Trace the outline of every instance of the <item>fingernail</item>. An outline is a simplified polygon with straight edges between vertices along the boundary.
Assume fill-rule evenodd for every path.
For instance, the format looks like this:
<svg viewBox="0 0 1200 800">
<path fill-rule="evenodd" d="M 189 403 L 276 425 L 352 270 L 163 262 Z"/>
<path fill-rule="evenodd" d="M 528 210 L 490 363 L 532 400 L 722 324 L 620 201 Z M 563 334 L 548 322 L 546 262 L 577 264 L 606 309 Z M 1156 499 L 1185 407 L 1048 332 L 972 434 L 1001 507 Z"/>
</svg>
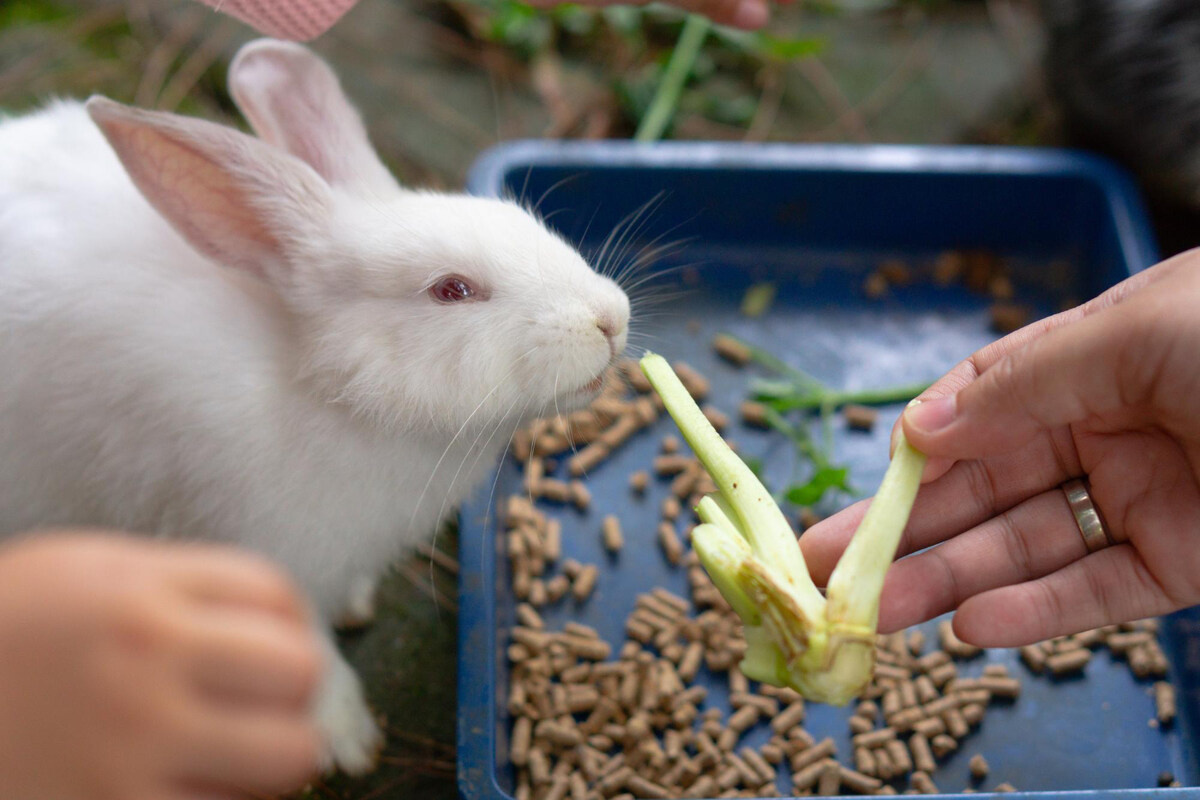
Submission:
<svg viewBox="0 0 1200 800">
<path fill-rule="evenodd" d="M 912 428 L 927 433 L 934 433 L 947 427 L 956 419 L 956 394 L 948 396 L 911 403 L 905 412 L 906 423 Z"/>
<path fill-rule="evenodd" d="M 765 3 L 754 0 L 743 0 L 736 8 L 729 24 L 736 27 L 749 30 L 761 28 L 768 21 L 768 11 Z"/>
</svg>

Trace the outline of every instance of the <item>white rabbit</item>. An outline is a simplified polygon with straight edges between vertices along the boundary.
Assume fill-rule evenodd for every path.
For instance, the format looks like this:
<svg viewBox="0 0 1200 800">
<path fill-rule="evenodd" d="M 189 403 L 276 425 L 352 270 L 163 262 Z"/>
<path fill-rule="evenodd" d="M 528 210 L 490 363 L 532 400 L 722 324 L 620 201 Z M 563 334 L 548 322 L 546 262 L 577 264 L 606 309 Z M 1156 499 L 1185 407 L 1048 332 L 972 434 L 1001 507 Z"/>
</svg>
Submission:
<svg viewBox="0 0 1200 800">
<path fill-rule="evenodd" d="M 292 572 L 325 622 L 357 610 L 380 571 L 433 529 L 489 471 L 520 421 L 552 411 L 578 408 L 597 394 L 604 371 L 625 347 L 630 303 L 615 282 L 593 271 L 574 249 L 513 202 L 406 190 L 384 168 L 328 66 L 299 45 L 261 39 L 242 48 L 230 70 L 231 92 L 261 140 L 205 121 L 126 107 L 106 99 L 56 103 L 33 115 L 0 121 L 0 535 L 51 525 L 101 525 L 171 537 L 231 541 L 269 555 Z M 331 763 L 353 773 L 369 769 L 381 739 L 355 676 L 326 635 L 332 662 L 316 708 Z"/>
</svg>

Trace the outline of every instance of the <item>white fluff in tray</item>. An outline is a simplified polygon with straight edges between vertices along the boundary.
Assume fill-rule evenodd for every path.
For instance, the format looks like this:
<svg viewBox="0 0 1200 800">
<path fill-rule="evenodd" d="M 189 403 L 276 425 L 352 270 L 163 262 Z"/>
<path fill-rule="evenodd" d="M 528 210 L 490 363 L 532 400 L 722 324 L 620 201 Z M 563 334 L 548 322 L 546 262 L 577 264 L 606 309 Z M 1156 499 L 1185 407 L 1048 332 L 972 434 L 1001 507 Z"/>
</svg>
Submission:
<svg viewBox="0 0 1200 800">
<path fill-rule="evenodd" d="M 581 407 L 596 395 L 600 376 L 624 348 L 629 316 L 628 298 L 614 281 L 593 271 L 576 251 L 514 202 L 405 190 L 384 168 L 328 65 L 298 45 L 265 40 L 246 45 L 231 66 L 230 90 L 260 139 L 201 120 L 128 108 L 111 101 L 62 102 L 0 126 L 0 535 L 53 525 L 101 525 L 171 537 L 234 542 L 266 554 L 291 570 L 321 619 L 331 661 L 316 709 L 331 763 L 353 772 L 368 769 L 381 739 L 354 674 L 337 652 L 325 623 L 359 612 L 382 568 L 432 531 L 492 467 L 518 424 L 534 416 Z"/>
</svg>

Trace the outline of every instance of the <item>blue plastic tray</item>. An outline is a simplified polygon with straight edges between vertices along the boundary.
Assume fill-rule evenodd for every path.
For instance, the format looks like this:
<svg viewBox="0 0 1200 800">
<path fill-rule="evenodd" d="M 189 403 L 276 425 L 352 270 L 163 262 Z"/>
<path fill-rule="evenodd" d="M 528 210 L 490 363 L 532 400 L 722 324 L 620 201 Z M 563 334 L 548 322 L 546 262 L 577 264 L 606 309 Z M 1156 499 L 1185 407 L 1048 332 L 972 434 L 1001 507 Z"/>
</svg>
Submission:
<svg viewBox="0 0 1200 800">
<path fill-rule="evenodd" d="M 962 289 L 915 285 L 871 301 L 862 295 L 862 280 L 885 256 L 926 262 L 947 248 L 986 248 L 1004 256 L 1013 267 L 1021 295 L 1045 314 L 1087 298 L 1156 260 L 1155 244 L 1138 198 L 1127 179 L 1107 163 L 1079 154 L 1014 149 L 676 144 L 645 147 L 624 143 L 529 143 L 507 145 L 485 154 L 471 173 L 470 190 L 483 195 L 514 194 L 536 203 L 551 224 L 589 253 L 599 253 L 609 232 L 650 200 L 651 210 L 629 229 L 625 244 L 631 253 L 661 237 L 678 243 L 654 268 L 686 267 L 692 283 L 669 277 L 645 291 L 649 297 L 673 297 L 634 322 L 636 344 L 695 365 L 713 381 L 712 403 L 731 412 L 743 398 L 748 374 L 715 359 L 708 344 L 714 332 L 729 331 L 762 345 L 835 387 L 864 388 L 933 379 L 994 336 L 988 329 L 988 299 Z M 1109 798 L 1149 791 L 1186 794 L 1192 789 L 1152 790 L 1164 770 L 1190 785 L 1200 781 L 1195 742 L 1200 663 L 1200 617 L 1189 612 L 1168 618 L 1163 636 L 1180 696 L 1181 719 L 1168 731 L 1151 729 L 1149 687 L 1103 651 L 1088 665 L 1086 679 L 1061 681 L 1029 675 L 1010 651 L 991 651 L 961 669 L 970 676 L 992 661 L 1006 662 L 1025 684 L 1019 702 L 990 708 L 984 723 L 934 775 L 944 793 L 968 786 L 967 760 L 981 751 L 993 767 L 984 789 L 1005 780 L 1038 797 L 1072 789 Z M 511 798 L 515 777 L 506 760 L 509 721 L 505 708 L 507 628 L 514 623 L 514 602 L 489 503 L 521 490 L 519 469 L 508 459 L 500 465 L 493 496 L 485 492 L 462 510 L 458 759 L 460 791 L 466 800 Z M 665 485 L 656 484 L 638 501 L 626 486 L 630 471 L 648 468 L 662 435 L 675 430 L 665 416 L 650 434 L 638 436 L 589 476 L 592 510 L 545 509 L 562 520 L 565 555 L 602 566 L 596 594 L 581 607 L 568 600 L 543 613 L 552 629 L 577 618 L 618 644 L 637 593 L 662 585 L 686 597 L 685 572 L 667 564 L 652 538 Z M 888 433 L 900 407 L 884 408 L 872 434 L 837 431 L 836 450 L 863 492 L 874 490 L 886 466 Z M 739 440 L 745 453 L 764 458 L 768 481 L 783 481 L 791 469 L 789 447 L 775 438 L 734 425 L 726 435 Z M 833 735 L 843 760 L 849 752 L 845 710 L 812 705 L 806 725 L 816 736 Z M 776 282 L 780 294 L 766 316 L 751 321 L 738 312 L 744 288 L 761 279 Z M 620 515 L 627 545 L 615 561 L 602 552 L 598 530 L 604 513 Z M 710 702 L 723 703 L 724 680 L 711 683 Z M 766 740 L 762 730 L 747 743 Z"/>
</svg>

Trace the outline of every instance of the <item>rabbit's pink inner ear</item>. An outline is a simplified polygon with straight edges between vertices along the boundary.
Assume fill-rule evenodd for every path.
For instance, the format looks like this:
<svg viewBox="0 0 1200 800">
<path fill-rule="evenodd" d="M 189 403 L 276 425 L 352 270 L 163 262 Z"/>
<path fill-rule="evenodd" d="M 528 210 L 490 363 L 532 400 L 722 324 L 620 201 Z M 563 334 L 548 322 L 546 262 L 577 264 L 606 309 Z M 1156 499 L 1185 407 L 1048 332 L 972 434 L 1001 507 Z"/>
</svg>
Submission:
<svg viewBox="0 0 1200 800">
<path fill-rule="evenodd" d="M 328 216 L 326 188 L 305 164 L 246 135 L 204 121 L 128 108 L 99 97 L 88 102 L 88 109 L 140 192 L 195 249 L 219 262 L 268 279 L 279 273 L 289 261 L 286 249 L 297 231 L 319 229 Z"/>
<path fill-rule="evenodd" d="M 153 130 L 132 131 L 128 139 L 130 152 L 122 158 L 130 175 L 148 201 L 197 249 L 222 263 L 261 275 L 266 264 L 282 260 L 280 242 L 262 223 L 262 214 L 247 202 L 245 190 L 235 184 L 228 174 L 204 155 L 179 142 L 157 135 Z"/>
<path fill-rule="evenodd" d="M 230 69 L 229 88 L 235 101 L 259 137 L 306 162 L 331 185 L 355 192 L 376 193 L 395 189 L 398 185 L 374 151 L 360 116 L 344 93 L 336 76 L 325 62 L 299 44 L 260 39 L 241 48 Z"/>
</svg>

